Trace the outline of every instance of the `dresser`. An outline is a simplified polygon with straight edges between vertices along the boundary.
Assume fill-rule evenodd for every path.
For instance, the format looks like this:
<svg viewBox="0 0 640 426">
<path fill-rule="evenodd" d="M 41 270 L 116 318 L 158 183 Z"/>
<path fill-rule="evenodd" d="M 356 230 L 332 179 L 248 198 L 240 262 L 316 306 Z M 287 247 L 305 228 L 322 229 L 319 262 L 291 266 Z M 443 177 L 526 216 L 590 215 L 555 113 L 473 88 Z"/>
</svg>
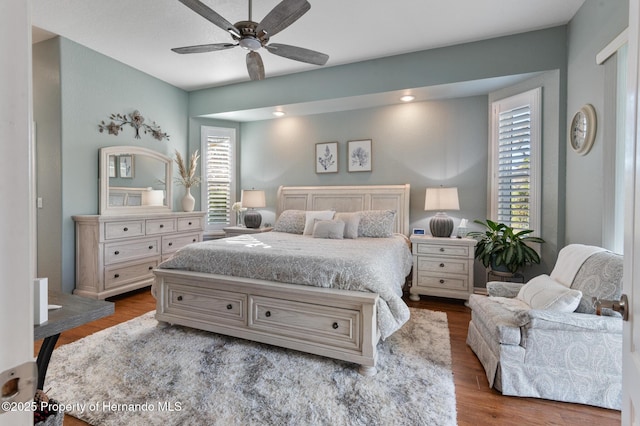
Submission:
<svg viewBox="0 0 640 426">
<path fill-rule="evenodd" d="M 412 243 L 413 263 L 412 285 L 410 289 L 410 299 L 415 301 L 420 300 L 420 295 L 426 295 L 461 299 L 468 300 L 474 289 L 473 270 L 475 240 L 466 238 L 437 238 L 429 236 L 420 236 L 414 235 L 410 238 Z"/>
<path fill-rule="evenodd" d="M 74 294 L 98 299 L 102 299 L 153 284 L 154 280 L 153 269 L 179 249 L 187 244 L 202 241 L 204 228 L 205 212 L 176 213 L 113 216 L 105 215 L 82 215 L 72 216 L 75 222 L 76 254 L 76 286 Z"/>
</svg>

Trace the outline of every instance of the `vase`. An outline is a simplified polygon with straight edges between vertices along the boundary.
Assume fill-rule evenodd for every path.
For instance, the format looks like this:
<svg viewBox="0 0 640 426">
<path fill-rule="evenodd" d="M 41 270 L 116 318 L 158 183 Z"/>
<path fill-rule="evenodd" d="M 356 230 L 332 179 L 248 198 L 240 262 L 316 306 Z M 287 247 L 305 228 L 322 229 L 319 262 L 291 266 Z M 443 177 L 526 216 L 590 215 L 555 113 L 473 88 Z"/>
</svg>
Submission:
<svg viewBox="0 0 640 426">
<path fill-rule="evenodd" d="M 195 202 L 195 198 L 191 195 L 190 191 L 190 187 L 186 187 L 186 193 L 182 199 L 182 207 L 184 212 L 191 212 L 194 210 Z"/>
</svg>

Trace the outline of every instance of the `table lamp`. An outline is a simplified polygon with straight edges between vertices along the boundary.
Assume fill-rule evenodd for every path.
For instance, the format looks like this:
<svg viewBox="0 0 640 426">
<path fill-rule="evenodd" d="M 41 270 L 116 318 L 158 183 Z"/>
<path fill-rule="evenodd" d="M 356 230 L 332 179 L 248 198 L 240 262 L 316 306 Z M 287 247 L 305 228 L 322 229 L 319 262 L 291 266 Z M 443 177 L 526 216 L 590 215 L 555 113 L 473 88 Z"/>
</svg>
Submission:
<svg viewBox="0 0 640 426">
<path fill-rule="evenodd" d="M 265 192 L 261 190 L 253 190 L 242 190 L 241 199 L 242 206 L 248 208 L 245 214 L 244 219 L 245 226 L 248 228 L 259 228 L 262 220 L 261 214 L 254 208 L 262 208 L 266 206 L 265 196 Z"/>
<path fill-rule="evenodd" d="M 438 213 L 430 219 L 429 225 L 431 234 L 435 237 L 450 237 L 453 230 L 453 219 L 444 212 L 446 210 L 459 210 L 459 203 L 457 187 L 446 188 L 442 187 L 436 188 L 427 188 L 425 198 L 425 211 L 437 211 Z"/>
</svg>

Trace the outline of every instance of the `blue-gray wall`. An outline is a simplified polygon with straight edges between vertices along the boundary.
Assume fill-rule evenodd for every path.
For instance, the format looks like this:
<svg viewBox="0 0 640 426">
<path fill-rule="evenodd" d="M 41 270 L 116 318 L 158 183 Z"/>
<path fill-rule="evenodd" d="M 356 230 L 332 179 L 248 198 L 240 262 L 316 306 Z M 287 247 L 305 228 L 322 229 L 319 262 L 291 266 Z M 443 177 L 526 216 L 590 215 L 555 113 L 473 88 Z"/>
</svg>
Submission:
<svg viewBox="0 0 640 426">
<path fill-rule="evenodd" d="M 605 2 L 588 0 L 572 22 L 566 26 L 352 64 L 317 69 L 307 72 L 187 93 L 63 38 L 34 49 L 34 55 L 42 55 L 40 71 L 34 66 L 34 88 L 42 84 L 60 85 L 48 91 L 55 98 L 45 103 L 39 115 L 36 107 L 38 134 L 46 133 L 53 161 L 59 161 L 60 172 L 45 173 L 40 163 L 37 174 L 60 184 L 60 213 L 51 212 L 54 230 L 39 233 L 39 241 L 54 236 L 47 246 L 60 251 L 60 281 L 62 290 L 69 292 L 74 288 L 74 243 L 72 215 L 98 213 L 98 148 L 113 145 L 140 145 L 171 155 L 175 147 L 185 154 L 200 147 L 199 125 L 204 124 L 238 128 L 241 165 L 239 187 L 263 187 L 269 194 L 268 204 L 273 207 L 276 187 L 282 184 L 356 184 L 396 182 L 412 183 L 411 225 L 426 226 L 427 213 L 422 210 L 425 186 L 441 183 L 459 185 L 462 209 L 455 217 L 472 219 L 486 216 L 486 173 L 488 105 L 490 98 L 484 96 L 410 104 L 241 124 L 209 120 L 199 117 L 206 114 L 344 97 L 548 70 L 544 80 L 556 91 L 550 100 L 545 99 L 545 127 L 557 120 L 550 148 L 545 144 L 545 168 L 552 167 L 543 205 L 543 237 L 553 240 L 544 259 L 554 259 L 557 247 L 567 242 L 598 243 L 602 220 L 597 198 L 601 193 L 594 171 L 601 168 L 602 155 L 598 153 L 598 139 L 589 157 L 573 158 L 566 153 L 566 124 L 575 109 L 587 101 L 597 106 L 603 102 L 602 75 L 593 65 L 595 54 L 626 26 L 627 1 Z M 135 141 L 129 128 L 119 137 L 98 133 L 97 124 L 111 113 L 124 113 L 139 109 L 146 118 L 156 121 L 171 137 L 171 142 L 158 142 L 150 137 Z M 347 173 L 344 156 L 348 139 L 373 138 L 374 170 L 370 173 Z M 340 142 L 340 174 L 316 176 L 311 157 L 315 142 L 334 141 Z M 45 73 L 59 62 L 59 83 Z M 586 218 L 579 224 L 564 220 L 578 213 Z M 589 188 L 590 197 L 579 197 L 577 189 Z M 456 125 L 460 113 L 469 118 L 468 123 Z M 59 129 L 50 117 L 56 115 L 59 108 Z M 562 198 L 567 195 L 566 216 Z M 489 94 L 494 99 L 507 92 Z M 181 193 L 175 190 L 176 206 Z M 42 260 L 42 265 L 58 264 Z M 594 211 L 593 217 L 582 214 Z M 46 277 L 48 270 L 38 272 Z"/>
<path fill-rule="evenodd" d="M 44 244 L 53 251 L 39 255 L 38 272 L 40 276 L 60 276 L 59 280 L 50 281 L 52 289 L 59 288 L 65 292 L 71 292 L 75 286 L 75 251 L 73 214 L 98 214 L 98 149 L 105 146 L 122 145 L 143 146 L 173 157 L 174 148 L 186 153 L 188 136 L 188 93 L 64 38 L 58 38 L 34 49 L 34 57 L 57 57 L 60 65 L 59 71 L 60 103 L 48 102 L 47 114 L 56 114 L 55 108 L 60 109 L 59 124 L 52 123 L 50 119 L 40 122 L 43 117 L 35 107 L 35 119 L 38 132 L 37 146 L 39 151 L 41 143 L 55 150 L 57 144 L 55 132 L 60 134 L 59 152 L 53 155 L 60 164 L 60 170 L 51 170 L 47 162 L 38 162 L 38 184 L 46 180 L 59 181 L 61 186 L 61 213 L 53 212 L 50 218 L 41 214 L 38 219 L 46 223 L 53 221 L 50 230 L 42 230 L 38 234 L 39 245 Z M 127 127 L 117 136 L 98 132 L 98 124 L 103 120 L 107 121 L 111 113 L 130 113 L 138 109 L 147 121 L 155 121 L 170 137 L 170 141 L 157 141 L 149 135 L 142 135 L 141 139 L 135 139 L 133 128 Z M 45 85 L 54 86 L 58 83 L 54 79 L 46 82 L 47 76 L 43 69 L 34 68 L 34 86 Z M 60 275 L 48 258 L 54 259 L 60 256 Z M 175 192 L 174 204 L 179 205 L 179 191 Z M 50 194 L 39 193 L 46 201 Z M 49 64 L 55 63 L 55 59 L 48 59 Z M 46 135 L 51 130 L 51 139 Z M 48 89 L 55 93 L 55 87 Z"/>
</svg>

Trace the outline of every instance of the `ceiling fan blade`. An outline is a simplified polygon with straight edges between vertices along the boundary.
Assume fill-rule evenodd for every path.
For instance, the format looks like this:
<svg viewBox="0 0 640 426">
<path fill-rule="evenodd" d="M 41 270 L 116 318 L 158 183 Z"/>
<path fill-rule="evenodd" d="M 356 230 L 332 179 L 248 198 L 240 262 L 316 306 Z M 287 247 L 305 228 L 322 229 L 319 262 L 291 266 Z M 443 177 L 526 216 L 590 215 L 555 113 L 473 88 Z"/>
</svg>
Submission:
<svg viewBox="0 0 640 426">
<path fill-rule="evenodd" d="M 247 67 L 249 75 L 252 80 L 263 80 L 265 76 L 264 65 L 261 57 L 256 51 L 252 51 L 247 54 L 246 59 Z"/>
<path fill-rule="evenodd" d="M 199 0 L 178 0 L 182 3 L 189 8 L 214 24 L 224 30 L 238 37 L 241 36 L 239 32 L 234 25 Z"/>
<path fill-rule="evenodd" d="M 311 6 L 307 0 L 283 0 L 270 11 L 257 26 L 256 33 L 259 34 L 262 30 L 266 33 L 268 37 L 271 37 L 289 26 L 307 12 Z"/>
<path fill-rule="evenodd" d="M 275 43 L 264 46 L 268 51 L 276 55 L 290 59 L 312 64 L 317 65 L 325 65 L 329 58 L 329 56 L 323 53 L 299 47 L 282 44 Z"/>
<path fill-rule="evenodd" d="M 200 53 L 216 51 L 224 50 L 232 48 L 238 46 L 238 44 L 224 43 L 217 43 L 215 44 L 210 44 L 190 46 L 177 48 L 172 48 L 171 50 L 176 53 L 183 54 Z"/>
</svg>

